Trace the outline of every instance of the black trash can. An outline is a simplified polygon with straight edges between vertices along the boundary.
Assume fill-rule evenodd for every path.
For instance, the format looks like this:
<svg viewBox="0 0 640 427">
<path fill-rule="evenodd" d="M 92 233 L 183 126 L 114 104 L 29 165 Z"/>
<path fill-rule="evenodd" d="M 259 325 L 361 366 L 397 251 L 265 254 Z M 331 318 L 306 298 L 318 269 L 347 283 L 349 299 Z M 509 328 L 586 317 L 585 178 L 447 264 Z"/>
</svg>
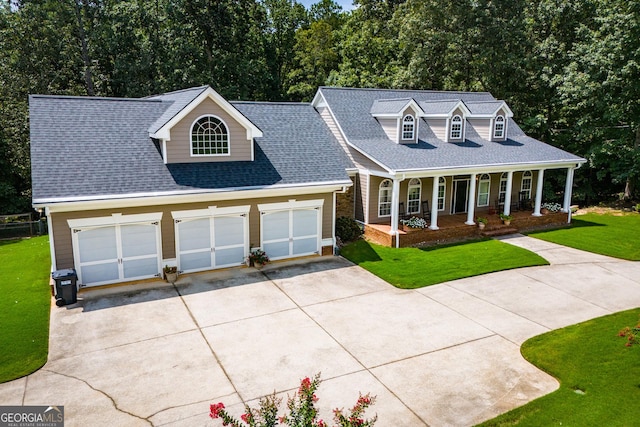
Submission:
<svg viewBox="0 0 640 427">
<path fill-rule="evenodd" d="M 73 304 L 77 302 L 77 275 L 75 269 L 64 269 L 55 271 L 51 274 L 55 282 L 55 291 L 56 305 L 59 307 L 70 304 Z"/>
</svg>

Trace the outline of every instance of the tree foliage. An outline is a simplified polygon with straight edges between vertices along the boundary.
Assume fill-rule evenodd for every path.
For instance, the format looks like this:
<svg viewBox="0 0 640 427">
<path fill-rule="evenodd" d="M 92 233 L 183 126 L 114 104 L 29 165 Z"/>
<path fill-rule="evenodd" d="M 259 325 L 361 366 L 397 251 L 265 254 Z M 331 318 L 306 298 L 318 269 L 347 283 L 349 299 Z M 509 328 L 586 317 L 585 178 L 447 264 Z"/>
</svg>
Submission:
<svg viewBox="0 0 640 427">
<path fill-rule="evenodd" d="M 139 97 L 207 83 L 229 99 L 280 100 L 310 100 L 319 85 L 487 91 L 511 104 L 518 122 L 530 135 L 587 158 L 589 163 L 576 172 L 577 198 L 597 200 L 619 193 L 629 198 L 637 196 L 640 173 L 640 4 L 618 0 L 545 0 L 498 2 L 487 0 L 355 0 L 355 10 L 345 11 L 333 0 L 320 0 L 307 10 L 295 0 L 0 0 L 0 147 L 5 155 L 0 161 L 0 214 L 29 209 L 30 181 L 27 96 L 31 93 Z M 556 178 L 549 173 L 551 188 Z M 564 178 L 558 177 L 558 190 Z"/>
</svg>

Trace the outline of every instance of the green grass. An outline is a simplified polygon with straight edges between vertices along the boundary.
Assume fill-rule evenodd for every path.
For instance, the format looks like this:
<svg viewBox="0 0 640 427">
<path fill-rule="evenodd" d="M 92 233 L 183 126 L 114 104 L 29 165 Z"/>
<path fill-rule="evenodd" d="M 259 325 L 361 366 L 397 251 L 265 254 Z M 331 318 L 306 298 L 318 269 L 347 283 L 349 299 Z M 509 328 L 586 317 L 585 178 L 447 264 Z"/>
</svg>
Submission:
<svg viewBox="0 0 640 427">
<path fill-rule="evenodd" d="M 618 331 L 627 326 L 633 327 L 637 324 L 640 308 L 596 319 L 541 335 L 528 340 L 522 347 L 522 353 L 527 360 L 557 378 L 561 384 L 557 391 L 484 423 L 481 426 L 622 426 L 637 426 L 640 420 L 640 346 L 625 347 L 625 339 L 617 336 Z M 578 394 L 575 390 L 580 390 L 585 394 Z"/>
<path fill-rule="evenodd" d="M 587 214 L 573 217 L 571 227 L 557 230 L 529 233 L 530 236 L 551 242 L 591 252 L 618 258 L 635 261 L 640 261 L 640 214 L 635 213 L 619 216 L 608 214 Z"/>
<path fill-rule="evenodd" d="M 407 289 L 412 289 L 462 278 L 498 271 L 528 266 L 549 265 L 546 260 L 534 253 L 496 240 L 484 240 L 460 244 L 422 248 L 391 248 L 373 244 L 363 240 L 359 240 L 344 247 L 341 251 L 341 255 L 397 287 Z"/>
<path fill-rule="evenodd" d="M 40 368 L 47 361 L 49 326 L 50 300 L 49 276 L 50 270 L 49 243 L 48 235 L 24 240 L 10 240 L 0 241 L 0 306 L 0 383 L 24 376 Z"/>
</svg>

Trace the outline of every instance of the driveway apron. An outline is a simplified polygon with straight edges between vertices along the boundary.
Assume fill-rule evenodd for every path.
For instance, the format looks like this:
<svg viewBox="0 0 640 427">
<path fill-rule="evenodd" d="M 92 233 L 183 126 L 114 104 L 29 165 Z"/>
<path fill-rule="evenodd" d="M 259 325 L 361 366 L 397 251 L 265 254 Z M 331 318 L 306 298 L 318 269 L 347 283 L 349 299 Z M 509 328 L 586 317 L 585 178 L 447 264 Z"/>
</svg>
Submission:
<svg viewBox="0 0 640 427">
<path fill-rule="evenodd" d="M 526 248 L 548 259 L 552 265 L 512 270 L 449 282 L 415 290 L 400 290 L 340 257 L 327 257 L 272 264 L 259 271 L 249 267 L 181 276 L 175 286 L 156 283 L 83 291 L 77 305 L 60 308 L 52 306 L 49 360 L 44 367 L 30 376 L 0 385 L 0 405 L 65 405 L 65 426 L 212 426 L 208 414 L 209 404 L 223 401 L 231 413 L 241 415 L 246 402 L 254 406 L 260 397 L 273 392 L 284 398 L 296 392 L 300 379 L 321 372 L 323 381 L 317 393 L 321 418 L 330 421 L 332 408 L 352 407 L 361 392 L 378 396 L 366 415 L 378 414 L 378 426 L 466 426 L 476 424 L 555 390 L 558 382 L 522 359 L 519 346 L 532 336 L 599 316 L 640 306 L 640 264 L 596 255 L 514 234 L 500 240 Z"/>
</svg>

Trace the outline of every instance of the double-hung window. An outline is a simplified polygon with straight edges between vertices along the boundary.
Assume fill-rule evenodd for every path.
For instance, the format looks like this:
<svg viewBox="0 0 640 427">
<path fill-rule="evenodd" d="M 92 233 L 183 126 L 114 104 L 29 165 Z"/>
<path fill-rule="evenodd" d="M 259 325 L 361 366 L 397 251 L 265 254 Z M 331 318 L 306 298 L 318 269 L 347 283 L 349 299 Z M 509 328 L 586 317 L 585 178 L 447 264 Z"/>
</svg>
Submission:
<svg viewBox="0 0 640 427">
<path fill-rule="evenodd" d="M 421 186 L 421 182 L 418 178 L 414 178 L 409 181 L 408 189 L 407 206 L 407 213 L 412 214 L 416 214 L 420 212 Z"/>
<path fill-rule="evenodd" d="M 462 138 L 462 120 L 461 116 L 457 115 L 456 115 L 451 119 L 450 139 L 457 140 Z"/>
<path fill-rule="evenodd" d="M 494 130 L 493 134 L 495 139 L 500 139 L 504 137 L 505 124 L 505 120 L 504 116 L 500 115 L 495 118 L 494 125 Z"/>
<path fill-rule="evenodd" d="M 379 187 L 378 212 L 378 217 L 390 216 L 391 214 L 392 185 L 392 181 L 388 179 L 384 179 L 381 183 Z"/>
<path fill-rule="evenodd" d="M 415 132 L 415 120 L 413 116 L 409 114 L 403 118 L 402 129 L 402 140 L 413 140 Z"/>
</svg>

